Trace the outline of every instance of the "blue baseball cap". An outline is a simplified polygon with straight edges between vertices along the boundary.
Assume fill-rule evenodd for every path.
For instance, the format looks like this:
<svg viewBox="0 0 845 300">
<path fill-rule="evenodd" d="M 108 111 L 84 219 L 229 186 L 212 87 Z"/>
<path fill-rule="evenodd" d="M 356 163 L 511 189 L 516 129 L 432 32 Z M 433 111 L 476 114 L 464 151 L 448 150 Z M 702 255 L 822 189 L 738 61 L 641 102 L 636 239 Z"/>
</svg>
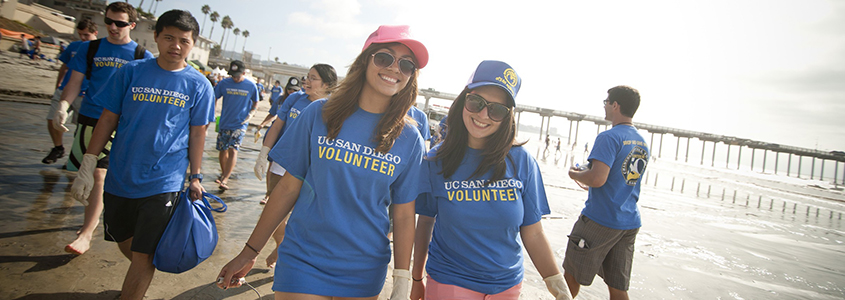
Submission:
<svg viewBox="0 0 845 300">
<path fill-rule="evenodd" d="M 521 79 L 511 66 L 504 62 L 492 60 L 483 60 L 478 66 L 469 79 L 466 89 L 474 89 L 481 86 L 492 85 L 502 88 L 509 95 L 511 102 L 511 106 L 515 106 L 515 98 L 521 86 Z"/>
</svg>

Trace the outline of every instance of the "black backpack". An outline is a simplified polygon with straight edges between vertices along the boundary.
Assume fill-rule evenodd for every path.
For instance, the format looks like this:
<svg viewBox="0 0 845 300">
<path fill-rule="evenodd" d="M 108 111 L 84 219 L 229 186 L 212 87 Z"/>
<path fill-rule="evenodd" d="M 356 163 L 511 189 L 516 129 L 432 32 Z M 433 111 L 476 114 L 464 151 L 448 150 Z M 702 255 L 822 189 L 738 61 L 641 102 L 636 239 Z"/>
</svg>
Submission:
<svg viewBox="0 0 845 300">
<path fill-rule="evenodd" d="M 89 42 L 89 46 L 86 57 L 87 60 L 86 79 L 90 79 L 92 75 L 92 68 L 95 56 L 97 52 L 102 39 L 99 39 Z M 144 58 L 146 50 L 144 47 L 139 44 L 136 45 L 134 56 L 135 60 Z"/>
</svg>

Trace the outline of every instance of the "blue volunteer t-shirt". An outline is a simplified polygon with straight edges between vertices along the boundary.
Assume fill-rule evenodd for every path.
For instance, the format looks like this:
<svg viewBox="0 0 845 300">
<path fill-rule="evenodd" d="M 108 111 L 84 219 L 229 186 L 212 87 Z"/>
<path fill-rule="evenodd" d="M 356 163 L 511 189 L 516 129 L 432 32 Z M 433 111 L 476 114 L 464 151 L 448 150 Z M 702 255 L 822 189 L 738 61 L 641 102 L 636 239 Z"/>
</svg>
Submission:
<svg viewBox="0 0 845 300">
<path fill-rule="evenodd" d="M 282 127 L 273 145 L 275 146 L 281 138 L 286 129 L 290 127 L 292 122 L 298 118 L 298 117 L 305 108 L 313 102 L 308 99 L 308 95 L 303 92 L 299 92 L 289 95 L 282 105 L 276 112 L 277 118 L 274 122 L 285 122 Z M 273 161 L 272 157 L 268 157 L 268 161 Z"/>
<path fill-rule="evenodd" d="M 408 113 L 409 116 L 416 120 L 418 128 L 424 140 L 430 140 L 431 136 L 429 127 L 428 122 L 428 118 L 425 113 L 414 105 L 410 109 Z"/>
<path fill-rule="evenodd" d="M 120 68 L 127 63 L 133 60 L 137 43 L 133 41 L 123 45 L 116 45 L 109 42 L 107 38 L 102 38 L 99 46 L 93 60 L 91 78 L 88 82 L 87 87 L 83 90 L 85 94 L 79 113 L 90 118 L 99 119 L 103 109 L 103 104 L 93 100 L 92 96 L 98 92 L 104 85 L 109 78 Z M 68 67 L 71 70 L 85 74 L 88 68 L 87 61 L 87 54 L 90 42 L 83 42 L 76 51 L 81 55 L 76 55 L 72 58 Z M 153 58 L 153 54 L 145 50 L 145 58 Z"/>
<path fill-rule="evenodd" d="M 76 54 L 79 47 L 84 41 L 74 41 L 67 46 L 58 59 L 64 64 L 69 65 L 70 61 Z M 72 72 L 69 68 L 62 80 L 58 89 L 63 90 L 70 78 Z M 84 78 L 82 83 L 80 86 L 80 91 L 79 96 L 83 96 L 85 91 L 87 87 L 88 82 L 87 78 Z"/>
<path fill-rule="evenodd" d="M 249 124 L 243 124 L 252 109 L 255 102 L 258 102 L 258 91 L 256 85 L 252 81 L 244 79 L 241 83 L 236 83 L 232 77 L 221 80 L 214 88 L 215 99 L 223 97 L 222 103 L 221 116 L 219 122 L 219 128 L 222 130 L 235 130 L 240 129 L 245 130 Z"/>
<path fill-rule="evenodd" d="M 359 108 L 346 119 L 336 139 L 327 140 L 327 129 L 322 117 L 325 100 L 318 100 L 309 105 L 287 129 L 281 140 L 269 155 L 292 175 L 304 181 L 300 193 L 289 220 L 284 240 L 278 250 L 279 256 L 273 290 L 289 292 L 352 297 L 370 297 L 378 294 L 383 287 L 391 252 L 387 235 L 389 227 L 388 206 L 392 203 L 409 203 L 419 194 L 423 154 L 423 142 L 418 131 L 410 126 L 405 127 L 387 154 L 376 153 L 372 135 L 382 115 L 367 112 Z"/>
<path fill-rule="evenodd" d="M 485 186 L 492 176 L 492 169 L 482 176 L 469 178 L 481 161 L 481 150 L 468 148 L 464 158 L 455 173 L 449 178 L 442 177 L 442 161 L 427 160 L 429 172 L 430 192 L 420 196 L 415 204 L 418 214 L 435 218 L 432 237 L 429 247 L 426 271 L 437 282 L 454 285 L 487 294 L 496 294 L 511 288 L 522 281 L 524 273 L 522 243 L 519 233 L 522 226 L 532 225 L 541 220 L 542 215 L 550 214 L 542 177 L 535 159 L 522 147 L 512 147 L 509 153 L 511 159 L 506 159 L 507 166 L 504 178 Z M 428 152 L 429 160 L 433 158 L 439 149 L 439 145 Z"/>
<path fill-rule="evenodd" d="M 277 86 L 273 86 L 270 91 L 271 91 L 270 101 L 273 102 L 277 101 L 277 98 L 282 94 L 283 90 L 284 89 L 280 86 L 276 85 Z"/>
<path fill-rule="evenodd" d="M 626 125 L 618 125 L 599 134 L 596 139 L 588 159 L 601 161 L 611 168 L 604 186 L 589 189 L 588 199 L 585 204 L 582 214 L 601 225 L 618 230 L 627 230 L 641 227 L 640 213 L 637 204 L 639 198 L 641 179 L 645 171 L 650 156 L 648 147 L 644 139 L 637 131 L 635 127 Z"/>
<path fill-rule="evenodd" d="M 107 173 L 104 189 L 107 193 L 126 198 L 141 198 L 168 192 L 176 192 L 182 190 L 189 159 L 188 153 L 190 126 L 202 126 L 214 121 L 214 101 L 212 88 L 208 80 L 191 66 L 178 71 L 168 71 L 160 68 L 154 58 L 129 62 L 111 77 L 102 90 L 92 98 L 103 105 L 105 109 L 120 115 L 119 121 L 110 154 L 110 164 L 113 170 Z"/>
</svg>

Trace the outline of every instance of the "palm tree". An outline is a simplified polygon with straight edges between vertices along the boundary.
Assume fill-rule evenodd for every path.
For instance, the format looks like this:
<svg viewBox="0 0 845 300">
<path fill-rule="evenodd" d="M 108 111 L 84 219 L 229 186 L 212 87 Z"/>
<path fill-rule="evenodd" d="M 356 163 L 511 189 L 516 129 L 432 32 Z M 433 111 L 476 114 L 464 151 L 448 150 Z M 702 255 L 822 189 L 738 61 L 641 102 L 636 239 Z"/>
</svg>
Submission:
<svg viewBox="0 0 845 300">
<path fill-rule="evenodd" d="M 240 33 L 240 29 L 239 28 L 235 28 L 232 32 L 235 36 L 235 39 L 232 50 L 234 53 L 236 46 L 237 41 L 237 37 Z"/>
<path fill-rule="evenodd" d="M 248 30 L 244 30 L 242 33 L 243 36 L 245 40 L 242 48 L 242 53 L 245 53 L 245 46 L 246 40 L 249 36 L 250 34 Z"/>
<path fill-rule="evenodd" d="M 158 2 L 160 2 L 163 0 L 155 0 L 155 8 L 153 10 L 152 14 L 155 16 L 158 4 Z"/>
<path fill-rule="evenodd" d="M 205 21 L 211 11 L 210 6 L 208 5 L 203 5 L 201 9 L 202 13 L 205 15 L 202 28 L 200 33 L 201 35 L 204 30 Z"/>
<path fill-rule="evenodd" d="M 214 25 L 218 20 L 219 16 L 218 12 L 215 11 L 211 13 L 209 17 L 213 24 L 210 32 L 209 39 L 211 39 L 213 34 Z"/>
<path fill-rule="evenodd" d="M 141 0 L 139 6 L 138 4 L 137 8 L 141 8 L 144 2 L 144 0 Z"/>
<path fill-rule="evenodd" d="M 234 25 L 231 19 L 228 15 L 225 15 L 221 21 L 221 26 L 224 30 L 224 32 L 222 36 L 221 37 L 221 41 L 220 43 L 223 48 L 224 51 L 225 49 L 224 42 L 223 44 L 224 39 L 226 36 L 226 30 L 231 29 Z"/>
</svg>

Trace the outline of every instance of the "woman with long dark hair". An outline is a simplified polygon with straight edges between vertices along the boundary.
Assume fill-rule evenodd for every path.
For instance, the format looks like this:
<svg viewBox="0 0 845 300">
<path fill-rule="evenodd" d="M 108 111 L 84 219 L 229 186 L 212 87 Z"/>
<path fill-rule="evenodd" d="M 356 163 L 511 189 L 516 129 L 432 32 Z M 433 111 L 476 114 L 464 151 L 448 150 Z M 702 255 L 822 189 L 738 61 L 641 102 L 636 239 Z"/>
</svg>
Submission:
<svg viewBox="0 0 845 300">
<path fill-rule="evenodd" d="M 277 299 L 329 299 L 336 297 L 377 298 L 384 284 L 391 252 L 387 234 L 389 225 L 388 206 L 394 206 L 394 252 L 393 289 L 390 299 L 408 299 L 411 282 L 409 269 L 414 233 L 414 200 L 421 190 L 419 183 L 425 146 L 414 121 L 406 115 L 416 99 L 418 69 L 427 65 L 428 53 L 423 44 L 411 38 L 408 26 L 380 26 L 367 40 L 361 53 L 350 66 L 347 76 L 332 93 L 330 101 L 318 100 L 309 105 L 286 132 L 269 155 L 288 171 L 274 189 L 254 230 L 240 254 L 227 264 L 219 274 L 218 287 L 239 286 L 237 278 L 244 277 L 254 264 L 259 252 L 273 231 L 292 209 L 284 239 L 279 248 L 273 288 Z"/>
<path fill-rule="evenodd" d="M 522 250 L 524 246 L 552 294 L 559 299 L 571 299 L 540 222 L 542 215 L 550 213 L 539 168 L 534 158 L 515 139 L 515 125 L 513 110 L 521 82 L 516 72 L 507 63 L 487 60 L 480 63 L 470 78 L 470 82 L 453 103 L 447 116 L 448 134 L 443 142 L 429 151 L 427 158 L 429 173 L 430 193 L 424 194 L 415 202 L 419 216 L 415 242 L 412 299 L 518 299 L 524 272 Z M 423 283 L 423 268 L 429 274 Z"/>
</svg>

